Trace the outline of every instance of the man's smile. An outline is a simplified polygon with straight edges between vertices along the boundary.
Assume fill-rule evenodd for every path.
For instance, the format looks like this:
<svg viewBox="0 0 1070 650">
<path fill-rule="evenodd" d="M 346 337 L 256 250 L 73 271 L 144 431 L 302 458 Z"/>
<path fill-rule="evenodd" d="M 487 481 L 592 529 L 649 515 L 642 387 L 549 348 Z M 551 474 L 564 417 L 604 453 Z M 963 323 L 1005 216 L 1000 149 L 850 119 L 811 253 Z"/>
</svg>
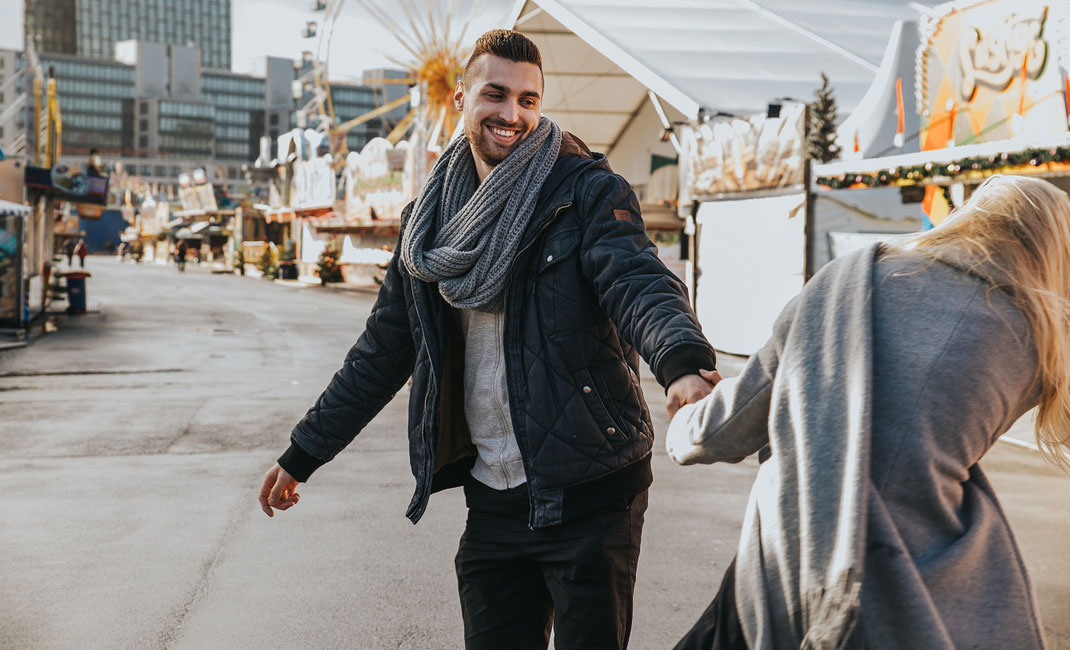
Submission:
<svg viewBox="0 0 1070 650">
<path fill-rule="evenodd" d="M 488 130 L 493 134 L 495 140 L 500 143 L 505 145 L 512 144 L 520 133 L 519 129 L 508 128 L 497 126 L 487 126 Z"/>
</svg>

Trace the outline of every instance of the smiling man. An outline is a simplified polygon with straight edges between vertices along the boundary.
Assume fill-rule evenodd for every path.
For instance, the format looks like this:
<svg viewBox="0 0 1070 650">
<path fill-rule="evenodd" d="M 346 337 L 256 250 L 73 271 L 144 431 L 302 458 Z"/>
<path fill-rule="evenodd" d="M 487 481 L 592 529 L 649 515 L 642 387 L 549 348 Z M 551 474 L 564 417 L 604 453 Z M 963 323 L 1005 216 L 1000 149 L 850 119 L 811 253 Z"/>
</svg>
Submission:
<svg viewBox="0 0 1070 650">
<path fill-rule="evenodd" d="M 641 356 L 667 391 L 669 413 L 708 394 L 710 387 L 698 371 L 714 369 L 714 353 L 702 335 L 681 282 L 663 266 L 644 230 L 636 198 L 625 179 L 612 173 L 604 158 L 540 113 L 544 86 L 539 49 L 518 31 L 496 30 L 479 37 L 454 97 L 465 123 L 464 135 L 445 149 L 418 198 L 404 212 L 401 240 L 365 329 L 328 387 L 292 433 L 290 447 L 265 477 L 259 499 L 266 515 L 298 503 L 297 484 L 341 451 L 411 377 L 408 446 L 417 487 L 406 516 L 418 522 L 434 491 L 463 485 L 469 510 L 456 561 L 467 648 L 546 648 L 553 625 L 557 648 L 625 648 L 630 633 L 633 589 L 651 472 L 653 429 L 638 377 Z"/>
</svg>

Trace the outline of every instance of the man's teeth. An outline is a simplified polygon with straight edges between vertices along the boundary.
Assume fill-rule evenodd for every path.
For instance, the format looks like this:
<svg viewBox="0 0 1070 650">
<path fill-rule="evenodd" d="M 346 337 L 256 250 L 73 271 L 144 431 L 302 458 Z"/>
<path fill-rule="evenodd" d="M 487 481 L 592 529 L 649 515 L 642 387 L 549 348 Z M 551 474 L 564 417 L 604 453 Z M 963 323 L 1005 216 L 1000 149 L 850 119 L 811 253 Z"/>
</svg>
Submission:
<svg viewBox="0 0 1070 650">
<path fill-rule="evenodd" d="M 492 132 L 503 137 L 510 137 L 514 135 L 517 131 L 512 131 L 495 128 L 491 127 Z"/>
</svg>

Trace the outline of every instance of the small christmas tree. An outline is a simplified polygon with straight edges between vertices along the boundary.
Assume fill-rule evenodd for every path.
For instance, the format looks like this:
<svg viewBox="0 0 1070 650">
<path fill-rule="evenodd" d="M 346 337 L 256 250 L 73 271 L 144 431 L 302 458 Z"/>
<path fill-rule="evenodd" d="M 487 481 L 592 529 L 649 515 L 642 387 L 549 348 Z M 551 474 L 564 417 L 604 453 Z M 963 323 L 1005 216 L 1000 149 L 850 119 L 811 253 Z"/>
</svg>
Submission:
<svg viewBox="0 0 1070 650">
<path fill-rule="evenodd" d="M 327 247 L 321 254 L 318 261 L 316 273 L 321 280 L 321 284 L 325 284 L 331 282 L 341 282 L 343 279 L 341 267 L 337 260 L 339 256 L 338 251 Z"/>
<path fill-rule="evenodd" d="M 835 100 L 826 75 L 821 73 L 822 85 L 815 93 L 817 99 L 809 105 L 809 120 L 807 136 L 807 151 L 808 157 L 822 163 L 830 162 L 839 156 L 840 148 L 836 143 L 836 124 L 837 112 Z"/>
<path fill-rule="evenodd" d="M 278 276 L 278 266 L 276 252 L 269 242 L 265 247 L 260 259 L 258 265 L 264 276 L 271 279 L 276 279 Z"/>
</svg>

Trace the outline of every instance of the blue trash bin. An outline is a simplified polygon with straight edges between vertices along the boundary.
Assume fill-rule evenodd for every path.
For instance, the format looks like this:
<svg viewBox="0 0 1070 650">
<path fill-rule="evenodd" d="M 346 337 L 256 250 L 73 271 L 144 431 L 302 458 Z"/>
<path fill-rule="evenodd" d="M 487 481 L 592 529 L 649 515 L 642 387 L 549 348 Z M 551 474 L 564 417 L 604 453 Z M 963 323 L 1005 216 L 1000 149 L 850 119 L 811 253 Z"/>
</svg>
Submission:
<svg viewBox="0 0 1070 650">
<path fill-rule="evenodd" d="M 63 274 L 66 279 L 67 285 L 67 295 L 69 306 L 67 311 L 71 314 L 85 314 L 87 302 L 86 297 L 86 280 L 91 274 L 81 271 L 71 271 Z"/>
</svg>

